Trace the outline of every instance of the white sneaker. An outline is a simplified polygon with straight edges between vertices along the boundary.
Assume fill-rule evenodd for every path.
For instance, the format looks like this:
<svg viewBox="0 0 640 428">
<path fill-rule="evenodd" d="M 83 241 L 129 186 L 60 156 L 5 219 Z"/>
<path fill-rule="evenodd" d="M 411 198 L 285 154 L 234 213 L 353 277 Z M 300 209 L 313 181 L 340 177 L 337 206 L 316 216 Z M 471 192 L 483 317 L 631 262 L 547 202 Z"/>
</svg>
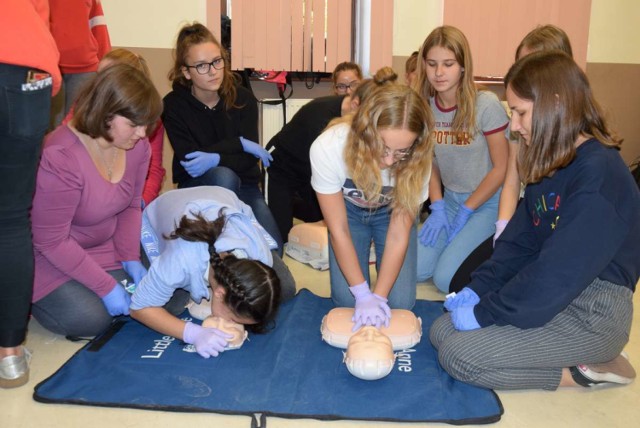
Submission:
<svg viewBox="0 0 640 428">
<path fill-rule="evenodd" d="M 572 374 L 576 373 L 580 375 L 584 378 L 585 382 L 581 382 L 574 377 L 574 380 L 582 386 L 593 386 L 603 384 L 630 384 L 636 378 L 636 373 L 633 367 L 628 360 L 628 356 L 623 352 L 613 360 L 604 363 L 587 365 L 581 364 L 576 366 Z"/>
</svg>

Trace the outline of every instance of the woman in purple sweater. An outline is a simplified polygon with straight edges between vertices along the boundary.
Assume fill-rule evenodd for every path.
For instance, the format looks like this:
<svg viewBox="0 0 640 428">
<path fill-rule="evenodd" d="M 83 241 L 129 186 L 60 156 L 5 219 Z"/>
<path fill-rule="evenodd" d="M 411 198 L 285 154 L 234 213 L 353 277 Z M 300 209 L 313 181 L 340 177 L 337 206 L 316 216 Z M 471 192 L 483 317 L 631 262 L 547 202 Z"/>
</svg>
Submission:
<svg viewBox="0 0 640 428">
<path fill-rule="evenodd" d="M 94 336 L 106 329 L 114 316 L 127 315 L 130 299 L 122 285 L 131 280 L 137 282 L 147 272 L 140 262 L 141 196 L 150 157 L 148 138 L 161 113 L 162 101 L 154 86 L 143 73 L 127 65 L 114 65 L 98 75 L 79 96 L 73 120 L 67 125 L 60 126 L 47 137 L 39 169 L 32 213 L 35 259 L 35 275 L 32 313 L 39 323 L 52 332 L 69 336 Z"/>
</svg>

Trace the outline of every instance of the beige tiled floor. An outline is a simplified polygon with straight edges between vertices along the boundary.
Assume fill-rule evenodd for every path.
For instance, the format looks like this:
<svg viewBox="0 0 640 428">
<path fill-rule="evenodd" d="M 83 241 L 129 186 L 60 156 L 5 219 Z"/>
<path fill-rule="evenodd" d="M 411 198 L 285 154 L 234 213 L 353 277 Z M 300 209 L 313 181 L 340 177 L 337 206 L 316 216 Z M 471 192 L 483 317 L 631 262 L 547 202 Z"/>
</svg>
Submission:
<svg viewBox="0 0 640 428">
<path fill-rule="evenodd" d="M 46 331 L 36 323 L 31 322 L 27 344 L 34 354 L 31 369 L 31 379 L 27 385 L 13 390 L 0 390 L 0 428 L 62 428 L 89 427 L 95 428 L 118 427 L 210 427 L 249 428 L 250 418 L 246 416 L 229 416 L 206 413 L 201 414 L 177 413 L 37 403 L 32 398 L 33 389 L 36 384 L 52 374 L 82 345 L 69 342 L 63 338 Z M 532 391 L 498 393 L 505 409 L 501 422 L 494 424 L 500 428 L 555 427 L 576 427 L 587 428 L 640 426 L 640 380 L 626 387 L 611 387 L 599 390 L 567 389 L 554 392 Z M 407 424 L 341 421 L 325 422 L 307 419 L 290 419 L 268 418 L 267 423 L 268 428 L 319 427 L 327 428 L 396 427 L 419 427 L 427 424 Z M 287 257 L 286 261 L 298 282 L 298 288 L 308 288 L 318 295 L 329 296 L 328 272 L 318 272 Z M 633 325 L 631 339 L 626 349 L 636 367 L 640 370 L 640 316 L 636 315 Z M 419 284 L 418 298 L 442 300 L 431 284 Z M 636 294 L 635 298 L 636 308 L 640 303 L 640 299 Z"/>
</svg>

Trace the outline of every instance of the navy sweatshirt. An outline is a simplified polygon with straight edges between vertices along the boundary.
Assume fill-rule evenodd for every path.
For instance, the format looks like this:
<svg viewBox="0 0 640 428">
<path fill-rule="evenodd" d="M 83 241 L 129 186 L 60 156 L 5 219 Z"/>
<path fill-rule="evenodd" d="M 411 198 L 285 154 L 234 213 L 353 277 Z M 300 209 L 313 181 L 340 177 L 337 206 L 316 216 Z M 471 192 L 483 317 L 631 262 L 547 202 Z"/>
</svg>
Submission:
<svg viewBox="0 0 640 428">
<path fill-rule="evenodd" d="M 480 326 L 511 325 L 521 328 L 541 327 L 566 308 L 594 279 L 599 278 L 634 290 L 640 274 L 640 192 L 618 151 L 605 146 L 595 139 L 590 139 L 578 147 L 576 157 L 571 163 L 540 182 L 527 186 L 524 199 L 497 243 L 492 257 L 475 271 L 469 286 L 482 298 L 473 310 Z"/>
<path fill-rule="evenodd" d="M 258 183 L 260 176 L 258 160 L 255 156 L 244 152 L 239 137 L 242 136 L 254 142 L 259 143 L 258 128 L 258 114 L 257 101 L 251 92 L 241 86 L 237 88 L 236 106 L 227 111 L 224 107 L 223 97 L 212 110 L 192 96 L 190 88 L 175 83 L 172 91 L 164 97 L 164 108 L 162 120 L 174 152 L 173 163 L 173 182 L 180 184 L 191 178 L 178 161 L 185 160 L 185 154 L 198 151 L 221 154 L 220 165 L 232 169 L 241 179 L 243 183 Z"/>
</svg>

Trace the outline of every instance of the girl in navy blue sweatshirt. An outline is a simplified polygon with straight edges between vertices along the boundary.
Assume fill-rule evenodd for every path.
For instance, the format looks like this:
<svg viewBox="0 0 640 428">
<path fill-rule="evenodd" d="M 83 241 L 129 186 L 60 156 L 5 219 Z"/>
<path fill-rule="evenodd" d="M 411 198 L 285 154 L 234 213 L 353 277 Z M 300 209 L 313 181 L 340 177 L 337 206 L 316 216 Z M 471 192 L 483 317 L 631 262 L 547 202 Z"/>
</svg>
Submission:
<svg viewBox="0 0 640 428">
<path fill-rule="evenodd" d="M 635 371 L 622 351 L 629 338 L 633 310 L 632 298 L 640 273 L 640 193 L 618 151 L 620 141 L 612 135 L 594 99 L 586 76 L 569 56 L 557 51 L 527 55 L 513 65 L 505 79 L 507 100 L 512 111 L 511 132 L 518 133 L 521 140 L 518 164 L 522 181 L 527 185 L 524 199 L 496 245 L 493 256 L 473 273 L 471 281 L 460 293 L 444 301 L 449 312 L 435 321 L 430 331 L 430 339 L 439 352 L 439 361 L 445 370 L 459 380 L 491 389 L 555 389 L 560 386 L 590 386 L 606 383 L 627 384 L 635 378 Z"/>
</svg>

